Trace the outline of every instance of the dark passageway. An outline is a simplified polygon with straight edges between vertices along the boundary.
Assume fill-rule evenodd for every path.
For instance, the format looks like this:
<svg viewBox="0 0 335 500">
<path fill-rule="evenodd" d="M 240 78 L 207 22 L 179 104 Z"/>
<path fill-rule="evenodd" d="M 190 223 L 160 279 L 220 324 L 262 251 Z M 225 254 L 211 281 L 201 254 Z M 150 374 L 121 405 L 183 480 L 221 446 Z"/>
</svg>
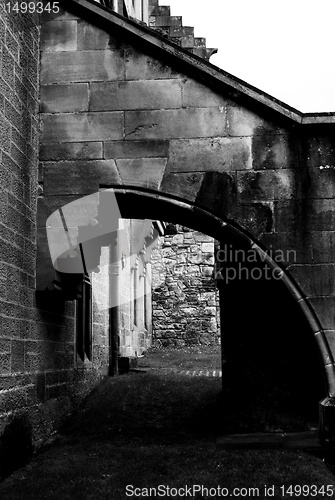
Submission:
<svg viewBox="0 0 335 500">
<path fill-rule="evenodd" d="M 231 404 L 233 414 L 239 410 L 242 420 L 239 430 L 275 430 L 285 426 L 289 430 L 305 429 L 308 424 L 315 426 L 318 422 L 318 403 L 326 394 L 326 384 L 319 349 L 308 320 L 298 300 L 299 296 L 293 294 L 290 278 L 282 279 L 282 270 L 296 255 L 289 252 L 276 253 L 271 249 L 264 248 L 265 256 L 260 255 L 252 244 L 251 237 L 232 225 L 224 226 L 215 216 L 179 201 L 160 198 L 129 190 L 128 194 L 116 193 L 121 212 L 131 213 L 131 206 L 138 206 L 137 216 L 149 217 L 153 213 L 169 222 L 182 224 L 212 236 L 221 243 L 217 250 L 215 276 L 220 295 L 221 327 L 223 359 L 223 394 L 224 414 L 228 415 Z M 230 268 L 230 276 L 224 273 Z"/>
</svg>

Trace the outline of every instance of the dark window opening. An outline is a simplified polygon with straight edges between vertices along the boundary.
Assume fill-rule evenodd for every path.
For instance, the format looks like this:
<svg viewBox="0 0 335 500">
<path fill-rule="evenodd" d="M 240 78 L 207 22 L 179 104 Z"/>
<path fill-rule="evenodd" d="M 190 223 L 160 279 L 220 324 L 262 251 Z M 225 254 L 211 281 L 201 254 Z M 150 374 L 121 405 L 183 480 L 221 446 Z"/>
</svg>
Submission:
<svg viewBox="0 0 335 500">
<path fill-rule="evenodd" d="M 138 320 L 137 308 L 138 306 L 138 271 L 136 266 L 133 270 L 133 320 L 134 326 L 137 326 Z"/>
<path fill-rule="evenodd" d="M 82 296 L 77 299 L 77 312 L 76 335 L 76 353 L 83 362 L 85 361 L 85 357 L 90 361 L 92 361 L 92 285 L 89 276 L 85 275 L 83 279 L 82 288 Z"/>
<path fill-rule="evenodd" d="M 144 284 L 143 303 L 143 309 L 144 327 L 147 331 L 148 329 L 148 299 L 147 295 L 148 291 L 147 276 L 145 272 L 143 279 L 144 279 Z"/>
</svg>

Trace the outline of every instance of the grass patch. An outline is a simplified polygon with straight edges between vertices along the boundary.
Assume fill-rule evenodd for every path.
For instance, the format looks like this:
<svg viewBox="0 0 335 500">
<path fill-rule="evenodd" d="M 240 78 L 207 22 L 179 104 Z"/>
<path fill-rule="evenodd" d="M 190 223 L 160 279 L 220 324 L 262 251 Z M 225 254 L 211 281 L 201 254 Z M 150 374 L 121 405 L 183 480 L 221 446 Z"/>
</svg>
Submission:
<svg viewBox="0 0 335 500">
<path fill-rule="evenodd" d="M 273 367 L 266 363 L 259 363 L 256 368 L 251 361 L 244 360 L 245 373 L 241 374 L 238 370 L 231 374 L 223 369 L 223 376 L 228 380 L 222 380 L 225 389 L 219 400 L 219 405 L 212 410 L 216 417 L 215 424 L 219 432 L 224 433 L 271 432 L 294 432 L 305 431 L 318 425 L 318 407 L 317 403 L 310 404 L 308 397 L 298 398 L 293 376 L 283 380 L 283 375 L 287 370 L 284 363 L 280 370 L 274 372 Z M 205 371 L 222 370 L 220 346 L 199 346 L 174 349 L 150 349 L 145 357 L 139 359 L 138 366 L 143 369 L 152 370 L 162 378 L 164 374 L 163 368 L 178 373 L 184 370 Z M 196 381 L 182 383 L 194 385 L 193 391 L 202 391 L 202 378 L 197 378 Z M 222 384 L 220 380 L 220 386 L 214 383 L 217 396 L 221 392 Z M 189 388 L 189 395 L 193 390 Z"/>
<path fill-rule="evenodd" d="M 142 368 L 156 369 L 165 368 L 175 369 L 179 371 L 184 370 L 221 370 L 222 366 L 221 359 L 221 346 L 199 346 L 197 347 L 187 347 L 176 349 L 150 349 L 146 355 L 142 358 L 139 357 L 138 366 Z"/>
<path fill-rule="evenodd" d="M 264 485 L 275 485 L 275 499 L 283 498 L 279 489 L 280 485 L 333 485 L 334 477 L 321 460 L 308 454 L 283 450 L 260 451 L 215 449 L 218 420 L 215 418 L 217 397 L 222 385 L 219 378 L 182 376 L 177 373 L 164 373 L 149 370 L 145 373 L 131 373 L 118 377 L 105 379 L 99 387 L 91 393 L 79 410 L 68 420 L 53 444 L 38 454 L 28 466 L 18 471 L 0 484 L 0 500 L 77 499 L 93 499 L 120 500 L 128 498 L 125 487 L 152 488 L 164 485 L 175 488 L 202 484 L 206 488 L 225 487 L 231 492 L 235 488 L 258 488 L 260 498 L 264 498 Z M 179 353 L 165 357 L 170 366 L 184 369 L 183 355 Z M 203 370 L 204 357 L 199 355 L 191 368 Z M 156 362 L 149 357 L 140 361 L 152 367 Z M 193 498 L 208 498 L 197 493 Z M 161 352 L 161 361 L 166 354 Z M 210 498 L 223 498 L 215 495 Z M 303 498 L 316 498 L 312 495 Z"/>
<path fill-rule="evenodd" d="M 171 488 L 181 488 L 187 485 L 202 485 L 208 488 L 223 487 L 231 491 L 235 488 L 256 488 L 262 493 L 266 485 L 275 485 L 277 494 L 273 498 L 283 498 L 279 488 L 283 485 L 333 485 L 334 477 L 320 460 L 308 455 L 285 451 L 217 451 L 213 445 L 199 442 L 186 446 L 176 445 L 139 445 L 135 443 L 121 446 L 117 446 L 110 443 L 84 443 L 58 445 L 40 457 L 30 468 L 19 472 L 0 485 L 1 499 L 92 499 L 121 500 L 127 498 L 126 491 L 127 486 L 139 488 L 156 488 L 160 485 L 165 485 Z M 200 493 L 193 498 L 201 498 Z M 259 498 L 266 497 L 260 493 Z M 222 498 L 217 495 L 211 498 Z M 304 498 L 316 498 L 308 496 Z"/>
</svg>

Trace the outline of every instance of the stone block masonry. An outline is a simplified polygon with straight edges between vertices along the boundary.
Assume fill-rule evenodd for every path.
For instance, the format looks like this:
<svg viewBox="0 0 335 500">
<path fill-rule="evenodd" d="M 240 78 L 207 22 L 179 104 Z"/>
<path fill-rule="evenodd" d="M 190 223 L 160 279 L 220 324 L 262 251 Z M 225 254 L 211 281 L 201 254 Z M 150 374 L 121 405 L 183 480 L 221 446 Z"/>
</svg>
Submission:
<svg viewBox="0 0 335 500">
<path fill-rule="evenodd" d="M 312 265 L 331 260 L 332 251 L 323 248 L 321 256 L 318 234 L 325 240 L 332 241 L 333 209 L 332 169 L 320 168 L 334 164 L 332 144 L 324 137 L 311 138 L 298 131 L 295 125 L 256 105 L 248 107 L 240 103 L 238 97 L 221 86 L 213 85 L 202 76 L 198 79 L 184 65 L 171 63 L 147 47 L 124 36 L 111 26 L 64 13 L 45 19 L 42 28 L 41 79 L 41 177 L 47 216 L 55 205 L 52 200 L 65 195 L 81 196 L 98 190 L 101 185 L 122 185 L 153 189 L 188 200 L 221 216 L 232 219 L 264 244 L 268 242 L 275 248 L 297 248 L 297 263 Z M 305 280 L 300 273 L 297 279 L 303 289 Z M 162 15 L 154 6 L 151 16 Z M 304 242 L 297 234 L 302 230 L 305 234 Z M 181 27 L 170 27 L 177 35 Z M 63 183 L 64 175 L 70 182 Z"/>
<path fill-rule="evenodd" d="M 44 19 L 41 65 L 41 154 L 40 183 L 44 191 L 39 199 L 38 228 L 45 229 L 46 218 L 69 198 L 75 198 L 97 191 L 103 186 L 154 191 L 157 196 L 191 204 L 195 219 L 179 220 L 187 226 L 202 220 L 201 209 L 229 224 L 211 235 L 224 243 L 235 225 L 240 229 L 248 245 L 252 242 L 285 253 L 294 251 L 295 259 L 283 265 L 290 265 L 299 291 L 287 272 L 284 288 L 288 295 L 287 302 L 293 297 L 306 318 L 312 335 L 319 341 L 325 367 L 328 396 L 335 396 L 334 290 L 327 276 L 335 270 L 325 264 L 334 263 L 334 181 L 335 177 L 334 116 L 303 115 L 199 59 L 183 48 L 189 41 L 171 45 L 170 35 L 193 37 L 192 32 L 182 33 L 183 26 L 163 25 L 151 18 L 150 23 L 159 33 L 101 9 L 96 2 L 81 0 L 72 7 L 82 18 L 64 12 Z M 8 121 L 14 125 L 11 134 L 13 146 L 4 141 L 0 177 L 5 190 L 19 193 L 26 188 L 6 174 L 10 170 L 18 176 L 18 162 L 24 161 L 17 131 L 21 118 L 27 130 L 27 117 L 19 113 L 6 87 L 4 87 L 6 121 L 3 134 L 8 134 Z M 10 209 L 6 198 L 0 200 L 4 207 L 1 216 L 10 222 L 10 227 L 2 228 L 7 240 L 23 241 L 12 231 L 22 224 L 19 206 Z M 53 270 L 41 244 L 38 249 L 38 290 L 51 286 Z M 13 246 L 11 252 L 2 247 L 5 262 L 11 265 L 23 255 Z M 5 63 L 2 76 L 12 82 L 18 66 Z M 170 15 L 161 11 L 156 0 L 150 1 L 150 17 Z M 4 369 L 10 370 L 8 343 L 2 347 Z M 206 51 L 202 39 L 194 39 L 193 54 Z M 253 297 L 258 308 L 266 296 L 251 291 L 246 306 Z M 225 311 L 225 317 L 231 313 L 235 342 L 240 338 L 233 311 Z M 34 87 L 30 82 L 33 71 L 30 58 L 30 72 L 24 83 L 31 94 Z M 179 221 L 167 204 L 167 217 L 160 220 Z M 33 269 L 31 253 L 25 252 L 25 265 Z M 11 62 L 16 50 L 12 43 L 10 53 L 1 52 Z M 21 346 L 15 345 L 18 359 L 13 366 L 20 366 Z M 250 340 L 257 342 L 258 324 Z M 278 300 L 278 307 L 286 310 L 283 301 Z M 8 294 L 6 286 L 1 286 L 1 293 Z M 23 237 L 31 230 L 26 224 Z M 306 357 L 297 355 L 296 364 Z M 192 318 L 193 310 L 191 305 L 187 313 Z M 311 283 L 311 275 L 321 278 Z M 200 223 L 199 230 L 207 231 Z M 5 316 L 17 315 L 8 311 Z M 289 343 L 285 352 L 291 352 Z"/>
<path fill-rule="evenodd" d="M 38 79 L 39 43 L 38 17 L 34 15 L 12 14 L 5 13 L 4 2 L 0 8 L 0 143 L 0 401 L 0 478 L 3 472 L 2 467 L 8 458 L 2 448 L 2 436 L 10 424 L 15 431 L 15 420 L 27 415 L 29 409 L 32 420 L 39 418 L 39 423 L 29 437 L 30 441 L 38 440 L 42 429 L 49 425 L 42 422 L 42 415 L 36 416 L 40 393 L 37 389 L 37 367 L 36 360 L 44 355 L 44 364 L 49 366 L 52 362 L 48 353 L 54 349 L 60 351 L 56 337 L 52 338 L 54 329 L 58 321 L 56 315 L 49 319 L 50 331 L 49 342 L 40 342 L 40 331 L 48 325 L 40 322 L 41 318 L 35 306 L 36 211 L 38 160 L 38 105 L 39 83 Z M 65 354 L 67 344 L 63 344 L 62 349 Z M 71 320 L 69 315 L 63 324 Z M 28 427 L 33 425 L 30 419 Z"/>
<path fill-rule="evenodd" d="M 220 343 L 219 299 L 213 274 L 214 270 L 214 242 L 213 238 L 180 225 L 168 224 L 165 236 L 160 237 L 160 244 L 153 254 L 152 259 L 153 281 L 152 309 L 153 323 L 153 346 L 158 347 L 182 347 L 192 345 L 216 345 Z"/>
<path fill-rule="evenodd" d="M 39 445 L 105 373 L 108 354 L 105 347 L 106 327 L 107 318 L 94 316 L 94 328 L 102 332 L 100 337 L 97 333 L 93 347 L 95 363 L 90 367 L 83 366 L 78 369 L 75 364 L 75 304 L 48 298 L 42 302 L 36 295 L 37 198 L 43 199 L 43 192 L 39 182 L 38 166 L 39 142 L 39 106 L 40 84 L 39 77 L 40 41 L 39 18 L 36 14 L 7 13 L 3 2 L 0 7 L 0 254 L 0 478 L 11 471 L 16 466 L 11 458 L 23 456 L 25 447 L 31 449 Z M 87 111 L 87 84 L 77 83 L 77 97 L 74 101 L 67 86 L 44 87 L 41 94 L 42 102 L 47 102 L 45 112 L 53 112 L 63 101 L 63 109 L 71 105 L 74 111 Z M 91 155 L 94 159 L 103 157 L 101 143 L 91 143 L 86 146 L 81 142 L 68 148 L 63 148 L 64 159 Z M 72 42 L 65 41 L 65 47 L 58 32 L 58 43 L 52 47 L 61 51 L 73 48 Z M 49 159 L 55 153 L 58 161 L 61 146 L 56 145 L 57 155 L 50 147 L 45 153 Z M 74 38 L 73 21 L 66 31 L 66 40 Z M 10 452 L 8 446 L 18 443 L 15 453 Z M 51 41 L 44 30 L 43 39 Z M 115 135 L 109 134 L 109 139 L 113 139 Z"/>
</svg>

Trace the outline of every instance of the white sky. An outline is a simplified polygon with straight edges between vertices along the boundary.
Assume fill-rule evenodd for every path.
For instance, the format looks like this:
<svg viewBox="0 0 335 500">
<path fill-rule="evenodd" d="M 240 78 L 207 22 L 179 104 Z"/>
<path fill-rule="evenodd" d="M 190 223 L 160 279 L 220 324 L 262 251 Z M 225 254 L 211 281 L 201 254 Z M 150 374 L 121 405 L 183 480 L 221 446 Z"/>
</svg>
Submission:
<svg viewBox="0 0 335 500">
<path fill-rule="evenodd" d="M 207 47 L 215 47 L 219 49 L 218 54 L 211 57 L 210 62 L 232 74 L 303 112 L 335 111 L 335 0 L 159 0 L 159 5 L 171 5 L 171 15 L 183 15 L 183 26 L 195 26 L 195 36 L 207 38 Z"/>
</svg>

